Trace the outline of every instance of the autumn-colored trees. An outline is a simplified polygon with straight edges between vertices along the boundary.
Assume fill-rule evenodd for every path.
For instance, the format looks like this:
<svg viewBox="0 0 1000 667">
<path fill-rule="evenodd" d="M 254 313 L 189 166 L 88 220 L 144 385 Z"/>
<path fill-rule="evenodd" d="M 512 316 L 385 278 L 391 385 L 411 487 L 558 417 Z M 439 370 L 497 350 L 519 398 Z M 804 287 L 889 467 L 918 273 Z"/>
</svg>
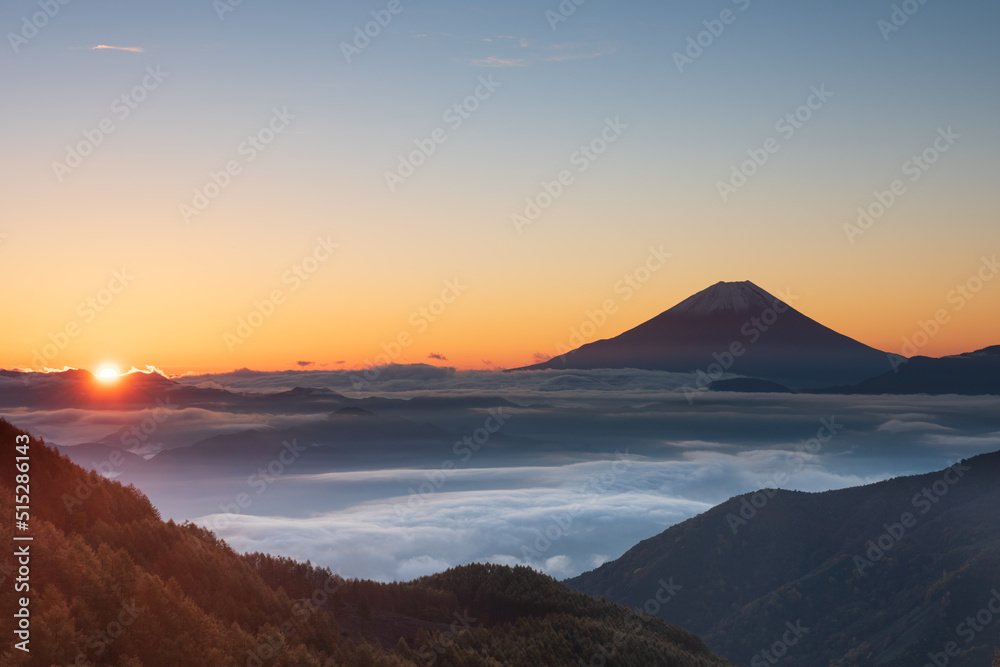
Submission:
<svg viewBox="0 0 1000 667">
<path fill-rule="evenodd" d="M 239 555 L 208 531 L 195 525 L 164 521 L 140 490 L 88 473 L 36 439 L 31 441 L 31 533 L 33 537 L 30 582 L 31 655 L 6 645 L 0 647 L 0 665 L 15 667 L 39 664 L 80 665 L 222 667 L 278 665 L 300 667 L 433 665 L 437 667 L 523 665 L 576 665 L 612 650 L 623 665 L 669 664 L 709 667 L 729 664 L 710 654 L 697 638 L 656 620 L 617 636 L 629 610 L 573 593 L 553 579 L 524 568 L 479 565 L 456 569 L 415 582 L 385 584 L 340 578 L 328 569 L 269 554 Z M 0 516 L 13 516 L 14 438 L 22 432 L 0 419 Z M 9 549 L 0 555 L 0 633 L 12 638 L 14 596 L 5 594 L 19 568 Z M 0 543 L 12 544 L 11 521 L 0 522 Z"/>
</svg>

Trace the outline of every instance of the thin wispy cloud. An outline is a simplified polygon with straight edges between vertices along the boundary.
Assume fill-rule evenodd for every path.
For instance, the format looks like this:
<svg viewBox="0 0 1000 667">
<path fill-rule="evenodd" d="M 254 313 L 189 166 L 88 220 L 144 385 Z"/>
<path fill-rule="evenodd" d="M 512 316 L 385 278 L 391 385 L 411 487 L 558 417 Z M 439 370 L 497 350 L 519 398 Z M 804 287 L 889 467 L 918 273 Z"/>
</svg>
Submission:
<svg viewBox="0 0 1000 667">
<path fill-rule="evenodd" d="M 531 45 L 528 39 L 510 35 L 503 35 L 491 38 L 483 38 L 483 41 L 489 43 L 502 40 L 507 40 L 516 41 L 518 46 L 522 48 L 526 48 Z"/>
<path fill-rule="evenodd" d="M 144 49 L 140 47 L 129 47 L 106 45 L 103 44 L 92 47 L 90 50 L 111 50 L 124 51 L 138 53 L 143 53 Z"/>
<path fill-rule="evenodd" d="M 510 67 L 524 67 L 528 65 L 528 61 L 524 59 L 508 59 L 493 56 L 486 58 L 473 60 L 472 63 L 474 66 L 481 67 L 503 68 Z"/>
<path fill-rule="evenodd" d="M 509 67 L 525 67 L 537 62 L 558 62 L 591 59 L 613 54 L 616 50 L 613 44 L 605 43 L 579 42 L 581 43 L 561 43 L 542 47 L 540 51 L 533 50 L 528 52 L 517 51 L 526 54 L 522 57 L 513 57 L 491 56 L 485 58 L 475 59 L 471 61 L 474 66 L 502 68 Z M 493 38 L 484 38 L 483 41 L 496 43 L 505 40 L 513 40 L 512 48 L 523 49 L 530 47 L 531 43 L 527 39 L 510 36 L 501 36 Z"/>
</svg>

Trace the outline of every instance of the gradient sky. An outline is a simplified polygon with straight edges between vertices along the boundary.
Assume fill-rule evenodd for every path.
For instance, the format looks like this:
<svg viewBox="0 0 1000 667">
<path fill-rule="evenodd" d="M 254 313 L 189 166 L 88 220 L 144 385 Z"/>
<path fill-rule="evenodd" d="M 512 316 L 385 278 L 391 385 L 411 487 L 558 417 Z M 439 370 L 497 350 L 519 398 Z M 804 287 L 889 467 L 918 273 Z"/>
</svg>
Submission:
<svg viewBox="0 0 1000 667">
<path fill-rule="evenodd" d="M 952 292 L 1000 250 L 997 222 L 1000 95 L 1000 4 L 965 0 L 930 0 L 885 40 L 877 22 L 891 19 L 893 3 L 867 0 L 644 3 L 589 0 L 553 30 L 544 12 L 558 10 L 558 1 L 481 3 L 401 0 L 402 11 L 348 64 L 339 45 L 391 3 L 243 2 L 221 20 L 211 0 L 160 2 L 70 1 L 15 53 L 9 34 L 40 9 L 37 1 L 11 0 L 0 7 L 0 69 L 5 121 L 1 126 L 0 304 L 6 317 L 0 336 L 0 367 L 27 367 L 70 324 L 80 328 L 47 366 L 155 365 L 170 372 L 292 368 L 301 360 L 330 368 L 362 366 L 403 332 L 414 339 L 393 361 L 510 368 L 550 353 L 609 298 L 619 306 L 596 336 L 616 336 L 718 280 L 752 280 L 769 291 L 792 290 L 798 310 L 839 331 L 892 353 L 940 308 L 949 319 L 919 352 L 945 355 L 999 343 L 1000 280 L 991 280 L 959 310 Z M 575 180 L 536 222 L 518 233 L 510 218 L 565 168 Z M 449 139 L 393 193 L 383 175 L 439 127 Z M 725 203 L 716 184 L 773 136 L 781 149 Z M 232 159 L 243 169 L 209 206 L 187 224 L 178 209 Z M 898 178 L 907 188 L 885 215 L 851 244 L 843 228 Z M 246 341 L 230 350 L 223 337 L 276 289 L 286 298 Z M 583 174 L 570 160 L 577 148 L 599 136 L 609 117 L 629 126 Z M 61 182 L 52 167 L 106 118 L 116 128 Z M 728 8 L 735 20 L 680 74 L 673 57 Z M 948 127 L 961 136 L 916 183 L 902 167 Z M 790 139 L 776 132 L 775 122 L 806 102 L 814 85 L 834 94 Z M 242 141 L 267 126 L 276 107 L 296 116 L 251 163 L 238 151 Z M 490 76 L 501 86 L 456 130 L 442 116 Z M 672 256 L 629 300 L 615 284 L 646 261 L 651 245 Z M 282 275 L 314 252 L 320 236 L 341 246 L 300 288 Z M 157 68 L 169 74 L 122 120 L 115 102 Z M 455 279 L 467 288 L 423 331 L 418 316 Z M 134 278 L 92 320 L 86 305 L 123 269 Z"/>
</svg>

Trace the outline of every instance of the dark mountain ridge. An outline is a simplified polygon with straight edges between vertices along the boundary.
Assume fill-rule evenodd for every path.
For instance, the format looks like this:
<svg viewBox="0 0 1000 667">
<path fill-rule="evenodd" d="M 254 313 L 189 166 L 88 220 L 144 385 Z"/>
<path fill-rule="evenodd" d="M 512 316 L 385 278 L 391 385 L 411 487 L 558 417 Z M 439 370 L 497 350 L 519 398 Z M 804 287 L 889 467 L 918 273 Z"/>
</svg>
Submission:
<svg viewBox="0 0 1000 667">
<path fill-rule="evenodd" d="M 940 395 L 948 394 L 963 395 L 1000 395 L 1000 344 L 972 352 L 936 358 L 920 356 L 894 362 L 891 370 L 853 385 L 834 387 L 817 391 L 814 393 L 847 394 L 915 394 Z"/>
<path fill-rule="evenodd" d="M 749 281 L 734 283 L 720 282 L 696 294 L 648 321 L 615 337 L 586 344 L 561 356 L 520 370 L 626 368 L 683 372 L 702 372 L 716 380 L 721 371 L 749 376 L 796 388 L 816 388 L 859 382 L 890 369 L 890 356 L 821 325 Z"/>
<path fill-rule="evenodd" d="M 566 582 L 575 589 L 628 605 L 640 604 L 649 588 L 666 576 L 686 586 L 675 607 L 664 606 L 660 616 L 701 634 L 713 649 L 739 664 L 748 664 L 782 634 L 787 623 L 802 622 L 810 630 L 783 659 L 782 665 L 818 665 L 922 665 L 952 642 L 961 650 L 946 663 L 957 667 L 987 664 L 996 644 L 1000 643 L 1000 617 L 969 637 L 967 619 L 986 607 L 1000 584 L 1000 456 L 1000 452 L 970 458 L 938 472 L 823 493 L 765 490 L 740 496 L 638 544 L 620 558 Z"/>
</svg>

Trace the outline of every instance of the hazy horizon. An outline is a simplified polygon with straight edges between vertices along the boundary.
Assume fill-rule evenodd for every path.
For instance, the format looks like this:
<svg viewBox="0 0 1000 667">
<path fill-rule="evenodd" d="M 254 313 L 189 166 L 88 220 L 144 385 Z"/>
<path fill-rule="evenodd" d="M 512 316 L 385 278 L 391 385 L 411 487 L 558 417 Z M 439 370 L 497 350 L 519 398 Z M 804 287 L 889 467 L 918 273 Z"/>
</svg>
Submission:
<svg viewBox="0 0 1000 667">
<path fill-rule="evenodd" d="M 636 543 L 739 494 L 770 487 L 819 492 L 941 469 L 965 457 L 1000 449 L 997 396 L 884 396 L 703 393 L 692 404 L 683 389 L 695 383 L 694 374 L 634 370 L 497 372 L 450 370 L 423 365 L 387 367 L 363 386 L 347 371 L 240 372 L 184 378 L 140 392 L 125 405 L 79 410 L 51 378 L 0 378 L 0 390 L 34 388 L 25 407 L 5 410 L 6 417 L 57 446 L 75 462 L 141 488 L 168 519 L 191 520 L 212 530 L 238 550 L 277 553 L 327 566 L 345 576 L 403 581 L 474 561 L 526 565 L 560 578 L 574 576 L 621 555 Z M 114 396 L 115 381 L 92 380 L 101 392 Z"/>
</svg>

